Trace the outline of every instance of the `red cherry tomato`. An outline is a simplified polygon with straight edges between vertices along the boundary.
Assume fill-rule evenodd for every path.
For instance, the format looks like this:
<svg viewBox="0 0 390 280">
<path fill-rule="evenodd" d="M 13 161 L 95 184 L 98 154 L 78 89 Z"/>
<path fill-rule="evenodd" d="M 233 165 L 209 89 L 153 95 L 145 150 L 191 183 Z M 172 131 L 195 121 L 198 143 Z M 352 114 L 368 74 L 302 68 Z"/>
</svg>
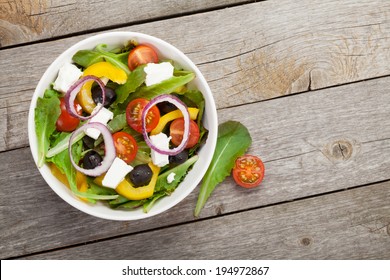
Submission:
<svg viewBox="0 0 390 280">
<path fill-rule="evenodd" d="M 138 149 L 138 147 L 135 139 L 129 134 L 125 132 L 117 132 L 113 134 L 113 138 L 117 156 L 121 159 L 127 163 L 129 163 L 135 159 Z"/>
<path fill-rule="evenodd" d="M 170 128 L 170 136 L 172 137 L 171 141 L 175 146 L 179 146 L 182 141 L 183 137 L 184 129 L 184 118 L 178 118 L 171 123 Z M 197 144 L 199 140 L 200 134 L 199 128 L 196 122 L 192 120 L 190 120 L 190 126 L 189 139 L 185 148 L 191 148 Z"/>
<path fill-rule="evenodd" d="M 147 99 L 142 98 L 138 98 L 131 101 L 128 105 L 126 109 L 126 119 L 129 126 L 138 132 L 142 133 L 142 112 L 145 107 L 149 102 Z M 148 112 L 146 116 L 146 131 L 149 132 L 154 129 L 157 125 L 160 119 L 160 114 L 159 110 L 157 106 L 153 106 Z"/>
<path fill-rule="evenodd" d="M 235 165 L 232 172 L 233 173 L 233 177 L 236 183 L 240 186 L 246 188 L 251 188 L 255 187 L 259 185 L 263 179 L 265 170 L 264 165 L 260 158 L 250 155 L 245 155 L 240 157 L 235 161 Z"/>
<path fill-rule="evenodd" d="M 158 61 L 158 56 L 155 50 L 149 46 L 145 45 L 138 45 L 138 46 L 131 50 L 128 57 L 128 66 L 131 71 L 132 71 L 138 66 L 143 64 L 152 63 L 157 63 Z"/>
<path fill-rule="evenodd" d="M 80 119 L 76 118 L 69 114 L 69 113 L 66 109 L 65 101 L 64 98 L 60 98 L 60 104 L 61 112 L 59 117 L 56 122 L 56 129 L 59 131 L 66 132 L 70 132 L 76 129 L 80 123 Z M 77 101 L 75 101 L 74 106 L 77 112 L 77 113 L 81 115 L 82 111 L 82 107 L 80 105 Z"/>
</svg>

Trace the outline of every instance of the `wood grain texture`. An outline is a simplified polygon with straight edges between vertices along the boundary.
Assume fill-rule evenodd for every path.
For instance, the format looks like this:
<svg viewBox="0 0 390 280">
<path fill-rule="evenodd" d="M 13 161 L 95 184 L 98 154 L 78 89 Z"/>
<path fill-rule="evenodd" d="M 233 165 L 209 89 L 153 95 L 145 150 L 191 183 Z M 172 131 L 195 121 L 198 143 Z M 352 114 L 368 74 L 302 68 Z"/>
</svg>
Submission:
<svg viewBox="0 0 390 280">
<path fill-rule="evenodd" d="M 199 67 L 209 82 L 218 108 L 224 108 L 273 98 L 310 90 L 382 76 L 390 75 L 390 24 L 390 2 L 385 0 L 335 1 L 322 1 L 318 0 L 292 1 L 283 0 L 261 2 L 215 11 L 137 25 L 115 30 L 123 30 L 144 32 L 162 38 L 176 46 L 189 56 Z M 0 120 L 0 134 L 3 138 L 0 142 L 0 151 L 27 146 L 27 122 L 28 108 L 34 88 L 46 68 L 59 54 L 74 43 L 88 36 L 84 35 L 44 43 L 24 46 L 0 51 Z"/>
<path fill-rule="evenodd" d="M 215 8 L 225 7 L 234 4 L 236 5 L 246 1 L 232 0 L 216 0 L 212 1 L 208 0 L 196 1 L 166 0 L 162 1 L 150 0 L 137 1 L 133 0 L 129 1 L 121 0 L 102 1 L 98 0 L 89 1 L 83 0 L 79 1 L 67 0 L 54 0 L 50 1 L 46 0 L 12 0 L 0 2 L 0 47 L 9 46 L 76 33 L 85 32 L 89 30 L 106 29 L 113 26 L 124 25 L 130 25 L 137 22 L 154 20 L 165 17 L 174 16 Z"/>
<path fill-rule="evenodd" d="M 388 202 L 390 198 L 390 182 L 322 196 L 265 208 L 253 210 L 203 221 L 113 239 L 32 256 L 27 259 L 386 259 L 390 258 L 390 206 Z"/>
<path fill-rule="evenodd" d="M 253 143 L 248 153 L 260 156 L 265 162 L 266 176 L 260 188 L 252 190 L 237 188 L 230 177 L 215 190 L 201 213 L 201 218 L 210 217 L 278 203 L 390 179 L 390 123 L 388 105 L 390 101 L 390 96 L 387 92 L 390 85 L 390 78 L 382 78 L 363 82 L 301 94 L 225 109 L 219 109 L 218 114 L 220 122 L 230 119 L 240 121 L 247 126 L 253 138 Z M 22 255 L 128 234 L 194 221 L 193 215 L 198 193 L 198 189 L 172 209 L 160 215 L 145 220 L 130 222 L 111 222 L 91 217 L 78 211 L 65 203 L 50 190 L 41 177 L 32 160 L 29 148 L 0 153 L 0 210 L 0 254 L 2 258 Z M 382 199 L 388 204 L 387 193 L 382 193 Z M 278 228 L 281 232 L 287 228 Z M 365 257 L 373 257 L 368 253 Z"/>
</svg>

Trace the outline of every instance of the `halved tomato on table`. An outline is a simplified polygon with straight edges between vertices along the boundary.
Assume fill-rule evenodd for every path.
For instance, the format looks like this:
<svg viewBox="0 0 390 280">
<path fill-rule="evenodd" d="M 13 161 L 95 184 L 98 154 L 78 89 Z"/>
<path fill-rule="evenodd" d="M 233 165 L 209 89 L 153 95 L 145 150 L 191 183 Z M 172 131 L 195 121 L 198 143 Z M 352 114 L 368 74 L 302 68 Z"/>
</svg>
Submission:
<svg viewBox="0 0 390 280">
<path fill-rule="evenodd" d="M 132 71 L 140 65 L 150 63 L 157 63 L 158 61 L 158 56 L 156 52 L 152 47 L 145 45 L 138 45 L 138 46 L 131 50 L 128 57 L 128 66 L 131 71 Z"/>
<path fill-rule="evenodd" d="M 126 119 L 129 126 L 138 132 L 142 134 L 142 112 L 145 107 L 149 102 L 149 100 L 142 98 L 138 98 L 133 100 L 127 105 L 126 112 Z M 157 126 L 160 119 L 160 114 L 159 110 L 157 106 L 153 106 L 148 112 L 146 116 L 146 131 L 149 132 L 153 130 Z"/>
<path fill-rule="evenodd" d="M 113 134 L 113 138 L 117 156 L 121 159 L 127 163 L 129 163 L 135 159 L 138 149 L 138 147 L 135 139 L 129 134 L 121 131 L 122 132 L 117 132 Z"/>
<path fill-rule="evenodd" d="M 178 118 L 173 121 L 170 126 L 170 136 L 172 137 L 171 141 L 175 146 L 179 146 L 182 141 L 184 132 L 184 118 Z M 185 146 L 186 149 L 191 148 L 197 144 L 199 140 L 200 135 L 200 131 L 198 126 L 196 122 L 192 120 L 190 120 L 190 127 L 189 138 L 186 147 Z"/>
<path fill-rule="evenodd" d="M 250 155 L 245 155 L 240 157 L 235 161 L 235 165 L 232 172 L 235 182 L 240 186 L 246 188 L 252 188 L 258 186 L 264 178 L 264 174 L 265 170 L 264 165 L 260 158 Z"/>
</svg>

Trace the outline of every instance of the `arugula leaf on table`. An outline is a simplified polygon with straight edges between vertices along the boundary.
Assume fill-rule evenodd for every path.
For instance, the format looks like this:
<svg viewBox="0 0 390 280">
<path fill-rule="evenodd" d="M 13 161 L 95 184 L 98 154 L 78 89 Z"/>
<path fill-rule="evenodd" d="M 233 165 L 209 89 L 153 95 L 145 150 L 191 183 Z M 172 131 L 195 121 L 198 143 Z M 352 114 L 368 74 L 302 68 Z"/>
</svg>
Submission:
<svg viewBox="0 0 390 280">
<path fill-rule="evenodd" d="M 50 139 L 51 135 L 55 132 L 56 128 L 56 122 L 61 112 L 60 107 L 60 101 L 57 92 L 50 89 L 46 90 L 43 98 L 39 97 L 37 103 L 34 113 L 35 129 L 37 137 L 38 147 L 38 167 L 40 167 L 44 164 L 46 155 L 50 145 Z"/>
<path fill-rule="evenodd" d="M 204 177 L 202 182 L 198 199 L 194 213 L 194 217 L 198 217 L 202 209 L 210 195 L 218 184 L 222 182 L 227 176 L 229 176 L 236 160 L 239 156 L 243 155 L 251 144 L 252 140 L 247 128 L 239 122 L 233 121 L 227 121 L 227 122 L 220 124 L 218 130 L 218 135 L 216 147 L 211 163 Z"/>
</svg>

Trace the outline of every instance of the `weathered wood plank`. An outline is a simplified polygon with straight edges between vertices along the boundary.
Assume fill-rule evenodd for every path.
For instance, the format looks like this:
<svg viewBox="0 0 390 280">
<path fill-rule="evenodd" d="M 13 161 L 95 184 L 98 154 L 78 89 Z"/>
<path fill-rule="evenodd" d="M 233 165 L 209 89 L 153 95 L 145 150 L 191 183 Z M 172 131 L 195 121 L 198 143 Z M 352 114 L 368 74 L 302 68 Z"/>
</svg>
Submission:
<svg viewBox="0 0 390 280">
<path fill-rule="evenodd" d="M 264 159 L 266 168 L 266 176 L 261 188 L 251 190 L 237 188 L 230 177 L 217 188 L 201 213 L 201 217 L 208 217 L 292 200 L 300 198 L 390 179 L 390 121 L 388 117 L 390 97 L 387 91 L 390 86 L 390 78 L 383 78 L 318 91 L 313 94 L 301 94 L 247 105 L 218 110 L 220 122 L 230 119 L 239 120 L 247 126 L 253 138 L 253 144 L 248 153 L 257 155 Z M 131 233 L 192 221 L 198 190 L 194 191 L 188 198 L 166 213 L 142 221 L 126 222 L 111 222 L 94 218 L 73 209 L 54 194 L 44 182 L 32 161 L 29 149 L 26 148 L 0 153 L 0 207 L 0 253 L 2 258 L 32 253 L 86 242 Z"/>
<path fill-rule="evenodd" d="M 390 74 L 390 22 L 390 2 L 384 0 L 346 1 L 285 1 L 268 1 L 205 13 L 149 23 L 120 29 L 145 32 L 165 39 L 187 53 L 199 66 L 211 86 L 218 108 L 223 108 L 235 105 L 264 100 L 288 94 L 381 76 Z M 72 44 L 87 36 L 83 35 L 62 40 L 10 49 L 0 51 L 0 67 L 2 71 L 0 78 L 0 109 L 8 107 L 6 111 L 1 112 L 0 119 L 8 119 L 11 125 L 0 126 L 0 134 L 6 137 L 6 141 L 0 143 L 0 151 L 11 149 L 27 145 L 27 116 L 28 104 L 34 88 L 47 66 L 64 50 Z"/>
<path fill-rule="evenodd" d="M 390 182 L 365 187 L 284 204 L 240 213 L 184 225 L 117 238 L 110 240 L 32 256 L 28 259 L 386 259 L 390 258 Z"/>
<path fill-rule="evenodd" d="M 110 27 L 121 25 L 130 25 L 142 21 L 149 21 L 171 16 L 175 16 L 238 4 L 247 2 L 249 1 L 229 0 L 220 0 L 184 1 L 176 0 L 154 1 L 136 1 L 114 0 L 109 2 L 96 0 L 92 1 L 85 1 L 57 0 L 53 1 L 43 0 L 37 1 L 13 0 L 0 2 L 0 47 L 9 46 L 76 33 L 85 32 L 89 30 L 106 29 Z"/>
</svg>

